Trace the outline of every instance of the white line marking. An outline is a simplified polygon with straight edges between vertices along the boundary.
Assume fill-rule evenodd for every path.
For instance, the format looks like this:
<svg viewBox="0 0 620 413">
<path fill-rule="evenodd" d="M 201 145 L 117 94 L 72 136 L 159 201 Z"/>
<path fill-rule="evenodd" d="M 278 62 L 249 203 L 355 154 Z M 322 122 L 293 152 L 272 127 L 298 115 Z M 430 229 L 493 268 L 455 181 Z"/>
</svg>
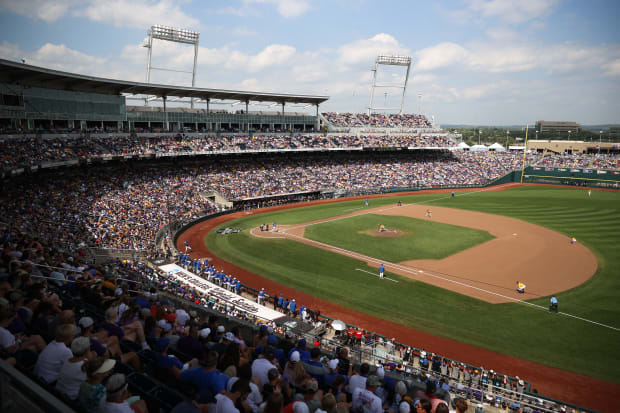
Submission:
<svg viewBox="0 0 620 413">
<path fill-rule="evenodd" d="M 286 232 L 287 231 L 281 231 L 290 237 L 297 238 L 309 244 L 320 245 L 325 249 L 338 252 L 351 257 L 368 262 L 379 264 L 383 263 L 407 273 L 414 274 L 418 273 L 446 281 L 469 288 L 519 303 L 527 305 L 540 310 L 549 311 L 546 307 L 508 296 L 478 287 L 433 274 L 424 270 L 418 270 L 408 267 L 378 259 L 351 251 L 336 247 Z M 620 331 L 620 328 L 611 326 L 567 313 L 559 312 L 558 314 L 577 319 L 617 331 Z M 291 229 L 322 223 L 335 221 L 341 219 L 346 219 L 355 216 L 363 215 L 363 213 L 351 216 L 334 218 L 311 224 L 288 228 Z M 484 190 L 461 193 L 460 196 L 488 191 L 489 189 Z M 448 198 L 450 196 L 423 201 L 416 204 Z M 381 211 L 389 210 L 395 208 L 399 208 L 398 205 L 380 210 Z M 365 214 L 372 213 L 367 211 Z"/>
<path fill-rule="evenodd" d="M 343 210 L 343 212 L 352 211 L 363 209 L 364 209 L 364 207 L 361 207 L 357 208 L 347 209 Z"/>
<path fill-rule="evenodd" d="M 289 234 L 287 231 L 314 225 L 326 223 L 350 218 L 364 215 L 387 211 L 397 208 L 403 208 L 397 205 L 377 210 L 364 212 L 343 217 L 342 216 L 331 218 L 316 222 L 308 224 L 303 224 L 289 227 L 281 232 Z M 435 198 L 418 202 L 402 204 L 404 205 L 402 206 L 423 204 L 440 200 L 451 198 L 451 194 L 450 196 Z M 490 187 L 482 190 L 476 191 L 465 192 L 457 194 L 454 196 L 463 196 L 489 191 Z M 364 207 L 356 209 L 366 209 Z"/>
<path fill-rule="evenodd" d="M 368 271 L 358 268 L 355 269 L 355 270 L 364 272 L 374 276 L 379 277 L 379 275 L 372 272 Z M 384 277 L 384 279 L 397 283 L 400 281 L 396 280 L 395 280 L 388 277 Z"/>
</svg>

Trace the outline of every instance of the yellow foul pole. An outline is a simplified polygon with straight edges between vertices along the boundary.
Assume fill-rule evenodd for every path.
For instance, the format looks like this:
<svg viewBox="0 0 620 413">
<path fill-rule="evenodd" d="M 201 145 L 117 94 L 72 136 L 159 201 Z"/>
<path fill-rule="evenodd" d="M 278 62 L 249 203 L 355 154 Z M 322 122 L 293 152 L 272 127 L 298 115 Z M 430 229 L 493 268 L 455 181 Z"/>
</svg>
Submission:
<svg viewBox="0 0 620 413">
<path fill-rule="evenodd" d="M 528 129 L 529 125 L 526 125 L 526 130 L 524 147 L 522 163 L 522 169 L 521 174 L 520 183 L 523 183 L 523 179 L 525 166 L 526 158 L 527 145 L 528 133 Z"/>
</svg>

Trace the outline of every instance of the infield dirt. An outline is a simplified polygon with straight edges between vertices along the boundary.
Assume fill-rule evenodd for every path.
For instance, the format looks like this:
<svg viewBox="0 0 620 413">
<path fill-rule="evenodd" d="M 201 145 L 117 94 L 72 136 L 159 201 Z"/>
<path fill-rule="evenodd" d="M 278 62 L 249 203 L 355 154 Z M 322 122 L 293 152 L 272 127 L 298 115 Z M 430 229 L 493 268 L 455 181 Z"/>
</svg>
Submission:
<svg viewBox="0 0 620 413">
<path fill-rule="evenodd" d="M 195 258 L 204 257 L 211 257 L 211 261 L 216 267 L 234 275 L 245 284 L 258 289 L 263 288 L 274 294 L 280 292 L 289 297 L 296 297 L 298 302 L 308 303 L 309 308 L 320 309 L 322 313 L 389 337 L 394 337 L 400 342 L 414 346 L 423 346 L 431 351 L 452 359 L 479 366 L 483 365 L 494 370 L 525 378 L 542 394 L 572 403 L 605 412 L 620 412 L 620 402 L 617 396 L 620 392 L 620 385 L 613 383 L 499 353 L 420 331 L 381 319 L 296 290 L 260 276 L 219 258 L 204 245 L 204 237 L 206 233 L 229 221 L 247 216 L 247 212 L 239 212 L 204 221 L 187 229 L 177 239 L 176 244 L 178 249 L 182 250 L 185 240 L 189 240 L 194 248 L 191 256 Z M 285 205 L 250 212 L 250 214 L 269 212 L 299 207 L 301 205 Z M 501 190 L 519 186 L 519 184 L 509 184 L 493 187 L 488 190 Z M 451 190 L 434 190 L 423 193 L 449 193 Z M 316 204 L 338 202 L 342 200 L 328 200 L 311 203 Z M 361 200 L 367 197 L 356 197 Z"/>
<path fill-rule="evenodd" d="M 395 263 L 389 263 L 379 257 L 371 257 L 305 238 L 304 233 L 307 226 L 322 223 L 328 226 L 330 221 L 366 214 L 401 216 L 428 220 L 425 205 L 392 205 L 360 211 L 338 217 L 290 226 L 280 226 L 277 233 L 252 230 L 253 235 L 263 237 L 283 237 L 365 261 L 370 266 L 378 267 L 380 263 L 384 263 L 386 271 L 463 294 L 492 303 L 510 302 L 516 299 L 529 299 L 550 295 L 576 287 L 586 281 L 596 273 L 597 263 L 595 255 L 581 243 L 572 244 L 567 236 L 546 228 L 513 218 L 471 211 L 439 207 L 433 207 L 432 221 L 487 231 L 496 238 L 439 260 L 414 260 Z M 526 294 L 519 294 L 516 290 L 517 280 L 527 285 Z M 374 234 L 384 236 L 398 236 L 386 232 Z"/>
</svg>

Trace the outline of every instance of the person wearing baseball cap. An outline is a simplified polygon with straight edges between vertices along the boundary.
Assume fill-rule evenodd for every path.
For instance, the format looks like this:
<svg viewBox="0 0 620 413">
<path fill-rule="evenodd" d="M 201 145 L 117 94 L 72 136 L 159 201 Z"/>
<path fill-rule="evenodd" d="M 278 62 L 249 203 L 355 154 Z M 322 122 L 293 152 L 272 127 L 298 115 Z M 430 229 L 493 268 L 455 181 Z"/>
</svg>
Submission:
<svg viewBox="0 0 620 413">
<path fill-rule="evenodd" d="M 94 353 L 90 352 L 90 340 L 86 337 L 78 337 L 73 340 L 70 347 L 73 355 L 61 366 L 60 370 L 59 377 L 56 383 L 56 388 L 59 392 L 64 394 L 72 400 L 76 399 L 78 395 L 81 382 L 86 380 L 86 375 L 82 370 L 82 366 L 86 360 L 93 357 Z"/>
<path fill-rule="evenodd" d="M 138 413 L 149 412 L 145 400 L 139 400 L 135 401 L 130 405 L 127 399 L 131 396 L 128 389 L 128 382 L 126 376 L 120 373 L 116 373 L 109 377 L 105 386 L 107 391 L 106 400 L 103 409 L 104 412 L 117 412 Z"/>
<path fill-rule="evenodd" d="M 277 368 L 276 364 L 277 365 L 274 348 L 270 346 L 266 346 L 263 350 L 261 355 L 252 362 L 251 368 L 252 372 L 252 376 L 259 377 L 261 384 L 261 386 L 269 382 L 268 377 L 268 373 L 272 368 Z"/>
<path fill-rule="evenodd" d="M 327 363 L 329 371 L 324 377 L 324 384 L 329 387 L 331 387 L 334 381 L 337 376 L 341 376 L 345 379 L 345 383 L 349 384 L 348 383 L 348 376 L 343 376 L 338 373 L 339 359 L 335 358 Z"/>
<path fill-rule="evenodd" d="M 303 362 L 307 362 L 311 357 L 310 353 L 306 348 L 306 340 L 302 338 L 297 343 L 296 347 L 290 350 L 288 354 L 290 360 L 290 357 L 293 351 L 297 351 L 298 352 L 300 357 Z"/>
<path fill-rule="evenodd" d="M 88 411 L 98 411 L 99 407 L 105 402 L 107 390 L 101 382 L 112 373 L 116 363 L 115 359 L 106 359 L 102 357 L 96 357 L 87 361 L 83 364 L 82 369 L 86 374 L 87 380 L 81 383 L 78 396 L 79 403 Z"/>
<path fill-rule="evenodd" d="M 370 375 L 367 379 L 365 388 L 359 387 L 355 388 L 352 394 L 352 410 L 357 411 L 362 410 L 364 405 L 370 406 L 369 411 L 373 413 L 382 413 L 382 402 L 380 398 L 374 394 L 377 389 L 381 384 L 381 381 L 377 375 Z"/>
</svg>

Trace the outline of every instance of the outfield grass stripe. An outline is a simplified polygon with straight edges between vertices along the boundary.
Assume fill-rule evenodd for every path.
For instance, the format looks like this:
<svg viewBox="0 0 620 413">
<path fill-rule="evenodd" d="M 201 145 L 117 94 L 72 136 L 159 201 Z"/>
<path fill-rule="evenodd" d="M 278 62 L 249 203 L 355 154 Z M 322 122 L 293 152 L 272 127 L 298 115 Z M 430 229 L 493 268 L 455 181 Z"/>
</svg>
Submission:
<svg viewBox="0 0 620 413">
<path fill-rule="evenodd" d="M 246 269 L 305 292 L 378 317 L 427 332 L 517 357 L 620 384 L 620 351 L 620 335 L 616 329 L 610 329 L 572 317 L 542 311 L 548 303 L 548 298 L 528 300 L 544 308 L 510 302 L 495 305 L 425 283 L 390 275 L 401 282 L 396 284 L 361 274 L 355 268 L 377 271 L 373 266 L 367 267 L 358 261 L 327 251 L 305 246 L 296 247 L 297 242 L 281 240 L 261 241 L 245 232 L 235 237 L 223 237 L 211 232 L 207 235 L 208 245 L 215 254 Z M 562 312 L 618 328 L 620 317 L 619 278 L 620 259 L 620 192 L 594 192 L 590 200 L 581 189 L 524 186 L 505 191 L 481 192 L 474 196 L 462 196 L 457 192 L 456 199 L 421 193 L 388 198 L 371 198 L 371 208 L 391 207 L 400 198 L 404 204 L 414 203 L 435 205 L 512 217 L 546 227 L 577 239 L 595 253 L 599 262 L 597 273 L 582 285 L 557 294 Z M 266 222 L 291 225 L 320 220 L 345 214 L 344 210 L 362 207 L 363 199 L 335 204 L 319 205 L 244 217 L 238 221 L 241 228 L 252 228 Z M 574 354 L 588 354 L 580 358 Z"/>
<path fill-rule="evenodd" d="M 497 296 L 514 302 L 531 306 L 542 310 L 549 311 L 546 307 L 530 302 L 511 297 L 465 283 L 434 274 L 425 270 L 418 270 L 394 263 L 390 263 L 379 259 L 337 247 L 314 240 L 310 240 L 310 242 L 336 252 L 343 253 L 350 257 L 364 261 L 371 262 L 375 264 L 386 264 L 392 267 L 414 275 L 424 274 L 425 275 L 479 291 L 488 294 Z M 620 328 L 615 327 L 567 313 L 557 313 L 570 317 L 620 332 Z M 288 233 L 290 237 L 300 240 L 307 240 L 307 238 Z"/>
</svg>

